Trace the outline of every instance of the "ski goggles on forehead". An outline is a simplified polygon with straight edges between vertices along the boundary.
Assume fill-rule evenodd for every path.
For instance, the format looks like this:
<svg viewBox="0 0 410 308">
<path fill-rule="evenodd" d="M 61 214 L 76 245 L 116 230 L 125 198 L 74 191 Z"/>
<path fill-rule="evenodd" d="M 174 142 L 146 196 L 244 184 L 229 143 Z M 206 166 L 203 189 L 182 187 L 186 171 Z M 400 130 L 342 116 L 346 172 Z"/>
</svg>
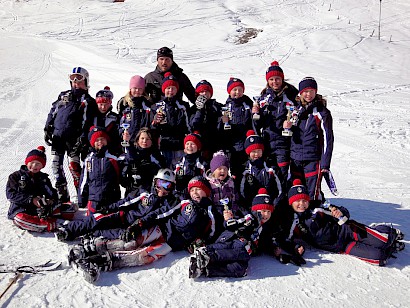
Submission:
<svg viewBox="0 0 410 308">
<path fill-rule="evenodd" d="M 76 73 L 74 74 L 69 74 L 69 80 L 72 82 L 80 82 L 84 80 L 85 80 L 85 76 L 81 74 Z"/>
<path fill-rule="evenodd" d="M 159 179 L 157 179 L 156 182 L 156 186 L 160 188 L 164 188 L 163 189 L 168 191 L 172 190 L 172 187 L 173 183 L 165 180 Z"/>
</svg>

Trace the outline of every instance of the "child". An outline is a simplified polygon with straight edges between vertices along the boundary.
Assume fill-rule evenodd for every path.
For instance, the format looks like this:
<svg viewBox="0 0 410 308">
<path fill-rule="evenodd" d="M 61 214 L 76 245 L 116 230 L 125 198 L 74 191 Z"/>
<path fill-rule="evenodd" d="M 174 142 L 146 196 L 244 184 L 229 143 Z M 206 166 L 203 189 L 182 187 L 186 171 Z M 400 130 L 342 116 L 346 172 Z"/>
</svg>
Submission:
<svg viewBox="0 0 410 308">
<path fill-rule="evenodd" d="M 220 119 L 218 123 L 218 131 L 224 143 L 222 149 L 226 152 L 230 158 L 231 168 L 231 172 L 233 176 L 239 176 L 244 164 L 246 161 L 246 157 L 243 144 L 244 142 L 246 132 L 252 128 L 251 108 L 252 102 L 250 98 L 244 94 L 245 88 L 244 84 L 240 79 L 231 77 L 227 85 L 227 91 L 229 95 L 225 105 L 222 109 L 223 116 Z"/>
<path fill-rule="evenodd" d="M 209 162 L 213 156 L 211 155 L 222 148 L 222 141 L 219 137 L 218 130 L 217 131 L 218 119 L 220 118 L 222 105 L 214 99 L 212 99 L 213 91 L 212 85 L 206 80 L 201 80 L 196 86 L 195 92 L 196 96 L 195 104 L 192 107 L 192 115 L 190 120 L 190 124 L 193 131 L 199 131 L 202 137 L 202 145 L 203 143 L 202 152 L 205 160 Z"/>
<path fill-rule="evenodd" d="M 40 171 L 46 166 L 46 160 L 45 149 L 42 145 L 37 148 L 29 152 L 25 160 L 25 165 L 20 166 L 20 170 L 16 171 L 9 175 L 6 187 L 6 194 L 7 198 L 10 202 L 10 207 L 8 213 L 8 219 L 12 220 L 15 225 L 24 230 L 39 232 L 49 231 L 50 232 L 54 231 L 58 225 L 62 225 L 66 219 L 72 219 L 77 209 L 76 206 L 69 203 L 65 204 L 57 203 L 58 199 L 57 192 L 53 187 L 47 174 Z"/>
<path fill-rule="evenodd" d="M 222 214 L 227 209 L 231 211 L 235 217 L 242 216 L 240 211 L 239 204 L 239 195 L 237 190 L 235 186 L 233 178 L 230 176 L 229 171 L 230 164 L 229 159 L 223 152 L 224 151 L 220 151 L 215 153 L 210 163 L 210 172 L 207 176 L 212 188 L 212 199 L 215 206 L 218 212 Z"/>
<path fill-rule="evenodd" d="M 153 119 L 153 114 L 150 107 L 150 103 L 145 93 L 145 79 L 137 74 L 130 79 L 129 90 L 125 96 L 118 101 L 117 107 L 121 116 L 119 133 L 124 141 L 134 143 L 136 138 L 136 136 L 142 127 L 149 127 Z"/>
<path fill-rule="evenodd" d="M 202 145 L 200 136 L 195 132 L 188 135 L 184 138 L 184 155 L 176 165 L 175 167 L 176 181 L 176 188 L 177 192 L 181 194 L 184 199 L 189 197 L 189 193 L 187 189 L 188 183 L 194 176 L 204 176 L 209 164 L 207 164 L 204 160 L 201 154 Z"/>
<path fill-rule="evenodd" d="M 124 157 L 120 158 L 123 166 L 122 169 L 121 185 L 126 188 L 125 195 L 126 196 L 131 193 L 135 194 L 144 191 L 149 191 L 154 177 L 160 169 L 165 167 L 165 159 L 164 157 L 157 148 L 157 143 L 150 129 L 146 127 L 142 127 L 136 136 L 134 144 L 129 147 L 127 152 Z"/>
<path fill-rule="evenodd" d="M 108 147 L 109 137 L 103 128 L 99 127 L 92 127 L 88 136 L 92 150 L 85 160 L 84 165 L 85 166 L 81 176 L 79 192 L 79 206 L 83 207 L 87 206 L 87 211 L 88 215 L 101 211 L 105 206 L 119 200 L 121 196 L 120 188 L 119 184 L 120 180 L 120 171 L 117 158 L 108 152 Z"/>
<path fill-rule="evenodd" d="M 58 193 L 59 202 L 67 202 L 70 198 L 67 188 L 67 181 L 64 172 L 63 164 L 65 153 L 67 153 L 69 164 L 69 169 L 72 175 L 76 190 L 78 189 L 81 172 L 80 157 L 83 142 L 81 138 L 87 134 L 92 124 L 92 119 L 96 116 L 98 111 L 95 100 L 88 94 L 89 84 L 89 74 L 86 69 L 79 67 L 75 67 L 69 75 L 71 90 L 65 91 L 60 93 L 58 100 L 53 103 L 47 118 L 44 130 L 45 134 L 45 141 L 47 145 L 51 146 L 52 160 L 52 170 L 56 181 L 55 186 Z"/>
<path fill-rule="evenodd" d="M 122 150 L 120 144 L 120 138 L 118 133 L 119 127 L 120 118 L 118 114 L 112 111 L 112 104 L 113 94 L 107 85 L 103 90 L 98 91 L 96 94 L 96 101 L 99 113 L 97 115 L 93 120 L 93 126 L 98 127 L 104 127 L 105 131 L 109 137 L 110 141 L 108 148 L 110 153 L 117 156 L 121 154 Z"/>
<path fill-rule="evenodd" d="M 263 253 L 274 256 L 283 263 L 292 262 L 300 266 L 306 262 L 297 251 L 297 245 L 291 241 L 281 242 L 286 249 L 281 249 L 276 239 L 278 231 L 275 228 L 271 218 L 274 208 L 272 200 L 268 194 L 266 189 L 261 188 L 258 193 L 252 201 L 252 214 L 247 214 L 243 219 L 230 219 L 226 221 L 226 226 L 227 230 L 223 232 L 214 244 L 210 244 L 195 250 L 195 256 L 191 257 L 190 261 L 189 278 L 196 278 L 202 275 L 209 277 L 245 277 L 248 266 L 248 262 L 251 256 L 257 255 Z M 283 253 L 287 250 L 291 252 L 288 254 Z"/>
<path fill-rule="evenodd" d="M 310 197 L 307 188 L 302 184 L 301 180 L 295 179 L 293 185 L 288 192 L 290 211 L 281 211 L 286 214 L 281 216 L 280 220 L 282 224 L 288 226 L 283 229 L 288 230 L 289 238 L 300 238 L 315 247 L 332 252 L 348 254 L 356 257 L 369 263 L 382 266 L 387 263 L 388 258 L 392 257 L 392 254 L 403 249 L 405 245 L 401 240 L 405 237 L 399 230 L 385 224 L 377 225 L 370 227 L 350 219 L 349 211 L 345 207 L 331 205 L 327 208 L 323 207 L 313 209 L 309 209 L 309 205 Z"/>
<path fill-rule="evenodd" d="M 266 86 L 262 91 L 257 103 L 252 109 L 252 114 L 259 114 L 259 119 L 254 117 L 258 132 L 262 132 L 265 144 L 269 147 L 266 150 L 266 157 L 267 165 L 278 170 L 278 177 L 280 178 L 282 186 L 282 191 L 287 191 L 286 185 L 287 181 L 290 162 L 290 136 L 283 135 L 283 123 L 287 118 L 288 112 L 294 105 L 298 90 L 292 85 L 285 81 L 283 71 L 277 61 L 273 61 L 266 72 Z"/>
<path fill-rule="evenodd" d="M 318 85 L 314 78 L 310 77 L 305 77 L 299 84 L 300 99 L 297 102 L 293 117 L 293 121 L 285 121 L 283 127 L 291 130 L 293 133 L 291 140 L 291 163 L 290 170 L 293 179 L 299 178 L 306 184 L 311 200 L 311 206 L 319 205 L 323 200 L 320 188 L 321 184 L 322 174 L 329 171 L 332 156 L 334 140 L 332 118 L 330 111 L 326 107 L 326 101 L 321 95 L 317 94 Z"/>
<path fill-rule="evenodd" d="M 176 79 L 170 72 L 165 73 L 162 88 L 165 98 L 161 101 L 153 106 L 153 111 L 155 114 L 152 124 L 152 129 L 155 129 L 160 137 L 159 147 L 166 160 L 167 167 L 172 168 L 183 155 L 184 144 L 183 142 L 184 138 L 190 131 L 188 108 L 188 103 L 178 100 L 176 95 L 178 91 L 179 87 L 178 81 Z"/>
<path fill-rule="evenodd" d="M 249 209 L 253 199 L 260 188 L 265 187 L 269 192 L 271 198 L 275 200 L 275 205 L 279 202 L 282 197 L 281 183 L 273 168 L 267 167 L 263 157 L 264 149 L 263 139 L 251 130 L 246 133 L 247 137 L 244 144 L 245 151 L 249 158 L 242 175 L 240 187 L 240 193 L 243 199 L 243 204 L 245 209 Z"/>
</svg>

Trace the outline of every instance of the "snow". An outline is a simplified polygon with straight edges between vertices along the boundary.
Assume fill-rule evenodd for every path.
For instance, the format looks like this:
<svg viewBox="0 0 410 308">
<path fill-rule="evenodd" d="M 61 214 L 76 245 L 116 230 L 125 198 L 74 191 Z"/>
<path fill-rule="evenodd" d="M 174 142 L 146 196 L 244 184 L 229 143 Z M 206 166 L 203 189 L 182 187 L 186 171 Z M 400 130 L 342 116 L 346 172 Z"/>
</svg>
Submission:
<svg viewBox="0 0 410 308">
<path fill-rule="evenodd" d="M 273 60 L 278 60 L 289 82 L 295 85 L 305 76 L 314 76 L 319 83 L 319 92 L 327 97 L 334 120 L 335 146 L 331 169 L 337 182 L 340 195 L 334 198 L 324 186 L 324 192 L 335 204 L 346 206 L 356 220 L 366 223 L 377 222 L 394 222 L 406 235 L 410 234 L 410 195 L 407 184 L 410 179 L 409 155 L 410 121 L 408 116 L 410 91 L 410 7 L 408 0 L 383 0 L 382 5 L 381 39 L 378 40 L 379 0 L 311 0 L 173 1 L 155 0 L 147 1 L 127 0 L 123 3 L 85 0 L 0 0 L 0 78 L 3 89 L 0 94 L 0 184 L 5 187 L 8 175 L 19 168 L 30 150 L 43 143 L 43 127 L 51 104 L 62 90 L 69 89 L 67 74 L 73 66 L 83 66 L 90 71 L 91 95 L 109 84 L 117 100 L 128 90 L 129 77 L 136 74 L 144 75 L 155 68 L 157 48 L 167 46 L 174 50 L 174 58 L 194 84 L 205 78 L 213 84 L 215 97 L 222 102 L 227 98 L 226 85 L 231 76 L 241 78 L 246 84 L 245 94 L 252 97 L 258 94 L 265 84 L 265 71 Z M 241 279 L 188 279 L 189 255 L 184 252 L 172 253 L 150 266 L 125 269 L 103 274 L 95 285 L 89 284 L 65 264 L 61 270 L 44 274 L 27 275 L 11 288 L 0 302 L 5 307 L 246 307 L 250 305 L 260 307 L 409 307 L 410 272 L 409 253 L 407 248 L 385 267 L 372 266 L 352 257 L 311 250 L 306 253 L 307 264 L 300 268 L 290 265 L 283 265 L 266 256 L 251 259 L 248 275 Z M 33 234 L 16 228 L 6 217 L 9 204 L 4 194 L 0 194 L 0 264 L 37 264 L 49 259 L 64 260 L 69 246 L 55 240 L 52 234 Z M 245 44 L 235 43 L 249 28 L 263 30 Z M 0 274 L 0 292 L 5 288 L 12 274 Z M 50 159 L 44 171 L 51 174 Z"/>
</svg>

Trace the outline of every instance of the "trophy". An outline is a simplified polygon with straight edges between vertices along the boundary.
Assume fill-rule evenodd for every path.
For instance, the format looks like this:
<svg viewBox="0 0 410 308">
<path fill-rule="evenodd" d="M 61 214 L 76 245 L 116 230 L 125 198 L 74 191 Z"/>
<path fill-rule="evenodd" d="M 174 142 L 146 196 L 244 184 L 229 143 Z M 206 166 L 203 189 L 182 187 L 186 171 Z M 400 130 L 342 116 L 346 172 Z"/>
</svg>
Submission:
<svg viewBox="0 0 410 308">
<path fill-rule="evenodd" d="M 294 110 L 294 107 L 292 103 L 288 102 L 286 104 L 286 109 L 288 110 L 287 115 L 287 121 L 291 121 L 292 114 Z M 282 132 L 282 136 L 292 137 L 293 133 L 289 128 L 284 128 L 284 130 Z"/>
<path fill-rule="evenodd" d="M 161 103 L 156 104 L 160 106 L 158 107 L 157 111 L 157 114 L 162 114 L 163 116 L 163 120 L 161 120 L 159 124 L 166 124 L 167 122 L 165 108 L 165 103 L 163 102 Z"/>
<path fill-rule="evenodd" d="M 228 211 L 230 210 L 229 207 L 229 202 L 230 202 L 229 198 L 223 198 L 225 199 L 221 199 L 219 200 L 220 206 L 221 204 L 224 208 L 224 211 Z"/>
<path fill-rule="evenodd" d="M 124 130 L 124 132 L 129 130 L 130 124 L 128 123 L 122 123 L 121 126 Z M 122 146 L 125 147 L 129 147 L 130 145 L 128 141 L 124 140 L 121 143 Z"/>
<path fill-rule="evenodd" d="M 254 96 L 253 98 L 254 102 L 253 103 L 253 107 L 258 107 L 260 108 L 259 102 L 261 97 L 259 96 Z M 255 113 L 252 115 L 252 119 L 256 121 L 260 119 L 260 115 L 259 113 Z"/>
<path fill-rule="evenodd" d="M 329 209 L 331 212 L 332 208 L 336 208 L 335 206 L 331 204 L 327 199 L 322 205 L 323 208 L 328 209 Z M 342 225 L 348 221 L 348 217 L 344 216 L 342 216 L 338 218 L 338 224 L 341 225 Z"/>
<path fill-rule="evenodd" d="M 223 106 L 222 109 L 222 114 L 223 116 L 227 116 L 229 120 L 232 120 L 232 112 L 231 112 L 229 107 Z M 225 122 L 227 123 L 224 123 L 224 130 L 230 130 L 231 128 L 231 124 L 230 126 L 229 122 Z"/>
</svg>

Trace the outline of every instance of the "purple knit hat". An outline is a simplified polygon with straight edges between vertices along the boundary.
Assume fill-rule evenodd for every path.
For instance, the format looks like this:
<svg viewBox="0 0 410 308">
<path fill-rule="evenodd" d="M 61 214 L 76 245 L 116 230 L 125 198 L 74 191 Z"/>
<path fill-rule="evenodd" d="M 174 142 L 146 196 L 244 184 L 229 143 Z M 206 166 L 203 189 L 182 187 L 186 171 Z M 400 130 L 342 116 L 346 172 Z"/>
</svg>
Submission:
<svg viewBox="0 0 410 308">
<path fill-rule="evenodd" d="M 219 151 L 214 154 L 212 159 L 210 163 L 210 168 L 212 173 L 217 169 L 222 166 L 225 166 L 229 171 L 230 166 L 230 162 L 228 157 L 221 151 Z"/>
</svg>

